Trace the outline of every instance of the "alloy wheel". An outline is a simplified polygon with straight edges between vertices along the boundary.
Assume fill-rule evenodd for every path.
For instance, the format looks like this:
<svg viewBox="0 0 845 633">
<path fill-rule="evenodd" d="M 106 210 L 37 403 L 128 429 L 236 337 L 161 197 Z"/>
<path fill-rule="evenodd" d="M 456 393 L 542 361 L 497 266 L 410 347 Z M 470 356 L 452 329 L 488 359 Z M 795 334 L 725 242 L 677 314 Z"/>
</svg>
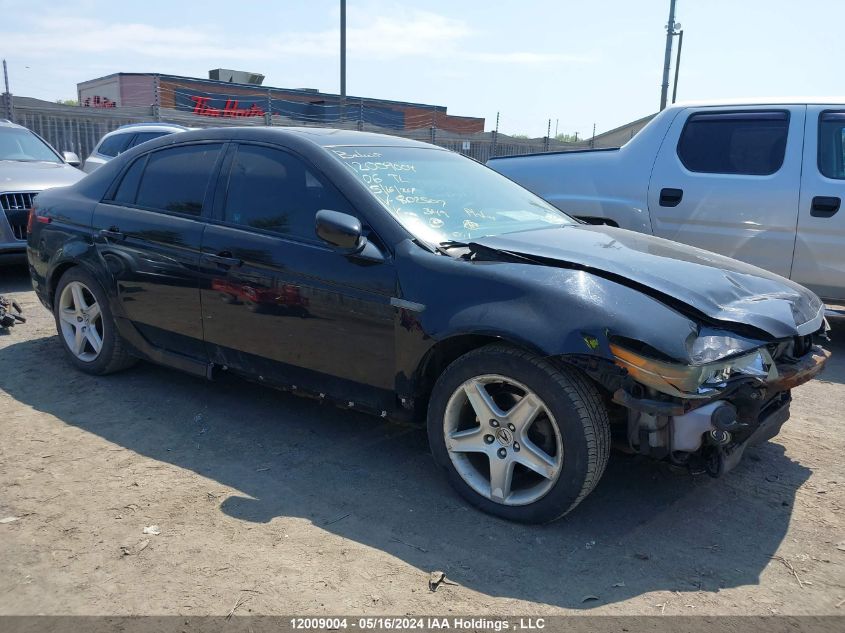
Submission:
<svg viewBox="0 0 845 633">
<path fill-rule="evenodd" d="M 479 494 L 494 502 L 506 505 L 527 505 L 543 497 L 555 485 L 563 465 L 563 450 L 561 433 L 549 409 L 538 395 L 522 384 L 508 377 L 490 374 L 473 377 L 457 388 L 448 401 L 444 417 L 444 436 L 448 454 L 457 472 L 468 485 Z"/>
<path fill-rule="evenodd" d="M 102 349 L 104 336 L 102 312 L 94 295 L 86 285 L 78 281 L 71 281 L 62 290 L 59 301 L 59 316 L 61 332 L 68 349 L 79 359 L 85 362 L 92 362 L 97 359 Z"/>
</svg>

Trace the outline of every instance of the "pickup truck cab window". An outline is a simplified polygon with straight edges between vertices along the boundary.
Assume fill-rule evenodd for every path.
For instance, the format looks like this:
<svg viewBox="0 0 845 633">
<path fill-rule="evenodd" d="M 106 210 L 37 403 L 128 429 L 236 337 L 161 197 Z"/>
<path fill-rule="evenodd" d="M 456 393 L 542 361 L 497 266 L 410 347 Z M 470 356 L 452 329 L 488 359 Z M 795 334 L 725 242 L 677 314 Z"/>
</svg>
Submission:
<svg viewBox="0 0 845 633">
<path fill-rule="evenodd" d="M 790 116 L 784 111 L 747 111 L 739 112 L 698 113 L 690 116 L 683 129 L 677 148 L 678 156 L 687 169 L 694 172 L 728 174 L 769 175 L 778 171 L 783 164 Z"/>
<path fill-rule="evenodd" d="M 845 179 L 845 111 L 829 111 L 821 113 L 819 121 L 819 130 L 818 167 L 821 174 L 828 178 L 835 179 Z"/>
</svg>

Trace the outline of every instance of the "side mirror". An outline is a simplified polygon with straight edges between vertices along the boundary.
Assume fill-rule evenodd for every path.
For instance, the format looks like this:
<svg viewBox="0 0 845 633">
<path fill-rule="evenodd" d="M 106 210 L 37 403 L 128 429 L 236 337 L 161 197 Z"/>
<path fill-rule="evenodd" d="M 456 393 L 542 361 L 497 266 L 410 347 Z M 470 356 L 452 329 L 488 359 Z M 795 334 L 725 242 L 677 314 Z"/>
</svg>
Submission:
<svg viewBox="0 0 845 633">
<path fill-rule="evenodd" d="M 361 224 L 357 218 L 344 213 L 328 210 L 319 210 L 316 215 L 316 233 L 322 240 L 339 248 L 353 252 L 361 251 L 366 244 L 366 240 L 363 236 Z"/>
<path fill-rule="evenodd" d="M 63 157 L 66 163 L 72 166 L 77 168 L 81 166 L 82 162 L 77 154 L 73 152 L 67 151 L 63 151 Z"/>
</svg>

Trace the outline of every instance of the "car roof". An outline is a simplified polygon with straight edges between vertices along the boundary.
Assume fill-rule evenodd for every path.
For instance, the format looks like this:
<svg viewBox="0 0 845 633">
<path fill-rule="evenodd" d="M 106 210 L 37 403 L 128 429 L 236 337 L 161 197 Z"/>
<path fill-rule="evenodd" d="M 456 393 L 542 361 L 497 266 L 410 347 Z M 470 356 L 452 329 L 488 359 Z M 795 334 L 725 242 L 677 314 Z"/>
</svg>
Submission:
<svg viewBox="0 0 845 633">
<path fill-rule="evenodd" d="M 304 142 L 324 148 L 347 146 L 402 147 L 414 147 L 430 149 L 443 149 L 431 144 L 411 139 L 384 134 L 329 128 L 303 127 L 241 126 L 228 126 L 192 130 L 179 135 L 179 142 L 194 140 L 237 140 L 297 142 Z M 162 138 L 147 142 L 145 146 L 150 147 L 156 143 L 163 144 L 172 143 L 173 139 Z"/>
<path fill-rule="evenodd" d="M 144 122 L 140 123 L 132 123 L 123 125 L 112 131 L 105 134 L 103 138 L 121 133 L 129 133 L 142 131 L 153 132 L 179 132 L 186 131 L 197 128 L 190 128 L 177 124 L 157 122 Z"/>
<path fill-rule="evenodd" d="M 23 129 L 29 129 L 24 126 L 14 123 L 8 120 L 9 119 L 0 118 L 0 127 L 6 128 Z"/>
</svg>

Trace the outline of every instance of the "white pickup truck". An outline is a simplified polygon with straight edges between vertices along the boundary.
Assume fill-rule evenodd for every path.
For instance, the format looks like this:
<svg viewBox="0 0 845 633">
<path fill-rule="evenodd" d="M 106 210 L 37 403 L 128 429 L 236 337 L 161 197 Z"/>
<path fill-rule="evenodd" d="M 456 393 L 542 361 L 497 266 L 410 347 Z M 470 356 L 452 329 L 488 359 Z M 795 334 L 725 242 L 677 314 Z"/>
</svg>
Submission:
<svg viewBox="0 0 845 633">
<path fill-rule="evenodd" d="M 674 240 L 749 262 L 805 285 L 829 302 L 845 303 L 845 211 L 840 211 L 845 193 L 845 98 L 829 99 L 789 99 L 673 105 L 660 113 L 627 144 L 617 149 L 548 153 L 491 159 L 487 164 L 572 215 L 592 223 L 606 223 Z"/>
</svg>

